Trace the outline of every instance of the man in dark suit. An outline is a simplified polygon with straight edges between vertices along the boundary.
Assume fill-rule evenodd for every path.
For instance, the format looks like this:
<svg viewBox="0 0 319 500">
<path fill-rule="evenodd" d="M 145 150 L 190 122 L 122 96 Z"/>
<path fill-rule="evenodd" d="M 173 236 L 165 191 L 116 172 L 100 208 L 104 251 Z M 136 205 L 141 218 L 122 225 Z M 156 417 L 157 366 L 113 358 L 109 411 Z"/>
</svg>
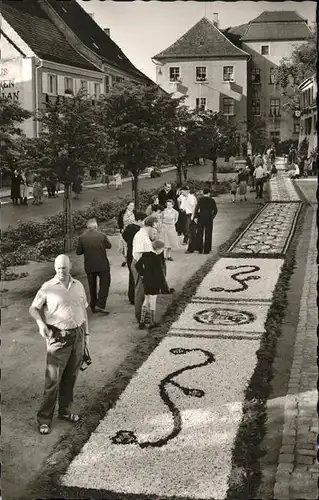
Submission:
<svg viewBox="0 0 319 500">
<path fill-rule="evenodd" d="M 111 279 L 110 272 L 110 265 L 105 251 L 111 248 L 111 243 L 106 235 L 98 230 L 98 225 L 96 219 L 90 219 L 87 224 L 87 229 L 79 238 L 76 252 L 78 256 L 84 254 L 84 267 L 87 275 L 90 292 L 90 305 L 92 312 L 101 312 L 105 314 L 109 314 L 105 307 L 109 292 Z M 99 278 L 99 290 L 97 294 L 97 278 Z"/>
<path fill-rule="evenodd" d="M 177 206 L 177 196 L 176 191 L 172 189 L 172 185 L 169 183 L 165 183 L 163 188 L 159 191 L 158 195 L 159 205 L 165 207 L 168 200 L 173 200 L 174 202 L 174 208 L 178 207 Z"/>
<path fill-rule="evenodd" d="M 195 222 L 198 221 L 197 228 L 197 235 L 199 247 L 199 251 L 201 252 L 204 250 L 203 254 L 207 254 L 211 251 L 212 245 L 212 241 L 213 221 L 216 216 L 218 212 L 215 200 L 211 197 L 209 188 L 204 188 L 203 192 L 203 196 L 199 199 L 195 210 L 194 217 Z"/>
</svg>

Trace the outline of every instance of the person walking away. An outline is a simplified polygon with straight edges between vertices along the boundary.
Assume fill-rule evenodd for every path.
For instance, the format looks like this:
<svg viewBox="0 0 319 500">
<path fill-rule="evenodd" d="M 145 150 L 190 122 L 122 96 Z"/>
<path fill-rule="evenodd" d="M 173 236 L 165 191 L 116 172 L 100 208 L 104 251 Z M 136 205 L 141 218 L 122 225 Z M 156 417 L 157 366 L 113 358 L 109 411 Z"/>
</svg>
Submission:
<svg viewBox="0 0 319 500">
<path fill-rule="evenodd" d="M 56 189 L 56 183 L 57 185 L 56 179 L 53 173 L 52 173 L 47 177 L 46 181 L 46 185 L 48 194 L 48 198 L 55 197 Z"/>
<path fill-rule="evenodd" d="M 197 202 L 196 197 L 190 193 L 190 190 L 188 186 L 184 186 L 181 191 L 181 194 L 178 199 L 180 211 L 182 215 L 183 227 L 182 232 L 184 236 L 183 243 L 186 246 L 189 240 L 190 226 L 191 221 L 193 217 Z"/>
<path fill-rule="evenodd" d="M 135 300 L 134 279 L 131 269 L 131 265 L 133 260 L 133 241 L 135 234 L 139 231 L 143 224 L 144 219 L 146 218 L 146 214 L 143 212 L 135 212 L 135 221 L 127 226 L 123 231 L 122 236 L 126 244 L 127 248 L 127 252 L 126 256 L 127 264 L 129 272 L 128 297 L 130 304 L 134 305 Z"/>
<path fill-rule="evenodd" d="M 176 229 L 176 225 L 179 216 L 178 211 L 174 209 L 174 200 L 167 200 L 165 209 L 162 214 L 162 229 L 161 236 L 164 243 L 164 257 L 169 261 L 173 261 L 171 254 L 172 249 L 178 248 L 178 237 Z"/>
<path fill-rule="evenodd" d="M 122 267 L 125 267 L 127 263 L 127 251 L 126 244 L 122 236 L 124 229 L 130 224 L 135 223 L 135 214 L 134 205 L 135 207 L 134 201 L 130 201 L 125 209 L 120 211 L 118 218 L 118 226 L 120 230 L 121 236 L 119 240 L 118 254 L 124 257 L 124 261 L 122 263 Z"/>
<path fill-rule="evenodd" d="M 254 173 L 256 189 L 256 199 L 260 198 L 261 199 L 263 198 L 263 194 L 264 174 L 264 169 L 262 165 L 261 164 L 255 169 Z"/>
<path fill-rule="evenodd" d="M 237 180 L 232 180 L 231 184 L 231 188 L 232 202 L 235 203 L 236 201 L 236 197 L 238 186 Z"/>
<path fill-rule="evenodd" d="M 32 204 L 38 205 L 42 203 L 43 190 L 41 178 L 37 176 L 34 178 L 33 189 L 33 200 Z"/>
<path fill-rule="evenodd" d="M 122 186 L 122 178 L 120 172 L 117 172 L 114 176 L 116 190 L 119 190 Z"/>
<path fill-rule="evenodd" d="M 155 322 L 156 318 L 156 305 L 157 295 L 162 292 L 168 294 L 173 293 L 173 289 L 169 289 L 164 274 L 160 256 L 164 250 L 164 242 L 157 240 L 152 243 L 152 250 L 148 252 L 144 252 L 143 254 L 136 264 L 136 270 L 143 280 L 145 297 L 142 305 L 139 326 L 140 329 L 144 329 L 147 317 L 150 316 L 150 329 L 151 329 L 159 325 Z"/>
<path fill-rule="evenodd" d="M 88 345 L 89 337 L 87 310 L 88 305 L 84 288 L 81 282 L 73 278 L 70 273 L 71 269 L 71 263 L 69 257 L 65 255 L 59 255 L 55 260 L 55 269 L 56 275 L 50 280 L 44 283 L 36 295 L 29 310 L 30 314 L 38 326 L 40 335 L 46 340 L 47 352 L 44 395 L 40 408 L 37 414 L 38 429 L 41 435 L 48 435 L 51 430 L 51 425 L 57 400 L 59 400 L 59 418 L 75 424 L 80 420 L 79 415 L 71 412 L 75 384 L 82 361 L 85 344 Z"/>
<path fill-rule="evenodd" d="M 243 200 L 247 201 L 246 195 L 247 193 L 247 188 L 249 176 L 249 171 L 247 166 L 247 170 L 243 168 L 239 171 L 238 178 L 239 194 L 240 198 L 240 202 L 244 201 Z"/>
<path fill-rule="evenodd" d="M 218 212 L 215 200 L 211 196 L 209 188 L 204 188 L 203 192 L 203 196 L 199 199 L 195 210 L 194 219 L 195 221 L 198 220 L 198 230 L 199 252 L 206 254 L 210 253 L 212 247 L 212 243 L 213 221 L 216 216 Z"/>
<path fill-rule="evenodd" d="M 90 174 L 91 180 L 97 180 L 97 172 L 96 168 L 91 167 L 89 172 Z"/>
<path fill-rule="evenodd" d="M 20 205 L 21 203 L 21 191 L 20 193 L 22 179 L 20 174 L 17 169 L 11 174 L 11 197 L 13 205 L 18 205 L 18 201 L 20 200 Z"/>
<path fill-rule="evenodd" d="M 142 305 L 144 300 L 144 289 L 143 280 L 136 270 L 136 264 L 145 252 L 152 252 L 152 241 L 156 240 L 157 234 L 156 226 L 157 222 L 156 217 L 150 216 L 145 218 L 143 225 L 133 238 L 132 253 L 133 261 L 132 259 L 131 270 L 134 280 L 134 294 L 135 316 L 139 324 L 140 321 Z"/>
<path fill-rule="evenodd" d="M 93 313 L 98 312 L 109 314 L 105 307 L 108 296 L 111 281 L 110 266 L 106 251 L 112 248 L 111 243 L 106 235 L 98 230 L 98 225 L 96 219 L 90 219 L 87 223 L 87 230 L 79 237 L 76 252 L 77 255 L 84 255 L 84 268 L 87 275 L 90 293 L 90 308 Z M 99 278 L 99 290 L 97 290 L 97 278 Z"/>
</svg>

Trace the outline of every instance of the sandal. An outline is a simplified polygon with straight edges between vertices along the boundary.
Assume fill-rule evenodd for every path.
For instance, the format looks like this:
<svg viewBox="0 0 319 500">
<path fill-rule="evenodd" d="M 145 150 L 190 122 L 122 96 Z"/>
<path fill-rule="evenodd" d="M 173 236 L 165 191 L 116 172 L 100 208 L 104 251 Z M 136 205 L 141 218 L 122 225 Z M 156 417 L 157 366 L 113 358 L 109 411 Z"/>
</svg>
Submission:
<svg viewBox="0 0 319 500">
<path fill-rule="evenodd" d="M 79 415 L 70 413 L 70 414 L 59 415 L 59 419 L 62 419 L 72 423 L 76 423 L 80 420 L 80 416 Z"/>
<path fill-rule="evenodd" d="M 50 426 L 46 424 L 42 424 L 40 425 L 39 426 L 39 433 L 42 435 L 46 435 L 50 433 L 51 431 L 50 427 L 48 427 Z"/>
</svg>

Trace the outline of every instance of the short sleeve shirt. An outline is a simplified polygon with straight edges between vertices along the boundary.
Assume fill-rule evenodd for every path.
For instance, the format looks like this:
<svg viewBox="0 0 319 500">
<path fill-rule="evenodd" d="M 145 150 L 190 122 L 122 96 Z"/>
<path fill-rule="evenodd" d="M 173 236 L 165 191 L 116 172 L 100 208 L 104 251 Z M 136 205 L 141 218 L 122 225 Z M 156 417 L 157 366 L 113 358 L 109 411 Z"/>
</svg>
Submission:
<svg viewBox="0 0 319 500">
<path fill-rule="evenodd" d="M 88 306 L 85 290 L 81 282 L 71 277 L 68 289 L 58 280 L 57 275 L 54 278 L 44 283 L 37 293 L 33 301 L 32 306 L 43 310 L 45 322 L 49 325 L 55 326 L 60 329 L 69 329 L 81 326 L 86 320 L 86 309 Z"/>
<path fill-rule="evenodd" d="M 138 261 L 142 254 L 146 252 L 150 252 L 153 251 L 152 243 L 146 230 L 143 226 L 136 234 L 134 237 L 133 242 L 133 252 L 132 252 L 134 260 Z"/>
</svg>

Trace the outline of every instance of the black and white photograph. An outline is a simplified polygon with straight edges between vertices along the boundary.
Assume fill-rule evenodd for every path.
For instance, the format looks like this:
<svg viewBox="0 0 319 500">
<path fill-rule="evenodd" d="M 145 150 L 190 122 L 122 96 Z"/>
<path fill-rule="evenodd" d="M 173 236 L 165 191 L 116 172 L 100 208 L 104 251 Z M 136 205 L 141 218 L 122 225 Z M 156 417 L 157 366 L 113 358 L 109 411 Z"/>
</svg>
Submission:
<svg viewBox="0 0 319 500">
<path fill-rule="evenodd" d="M 1 500 L 73 499 L 110 500 L 314 500 L 318 497 L 317 286 L 318 282 L 317 227 L 318 148 L 317 75 L 317 5 L 316 1 L 0 0 L 0 131 L 1 263 L 2 398 Z"/>
</svg>

